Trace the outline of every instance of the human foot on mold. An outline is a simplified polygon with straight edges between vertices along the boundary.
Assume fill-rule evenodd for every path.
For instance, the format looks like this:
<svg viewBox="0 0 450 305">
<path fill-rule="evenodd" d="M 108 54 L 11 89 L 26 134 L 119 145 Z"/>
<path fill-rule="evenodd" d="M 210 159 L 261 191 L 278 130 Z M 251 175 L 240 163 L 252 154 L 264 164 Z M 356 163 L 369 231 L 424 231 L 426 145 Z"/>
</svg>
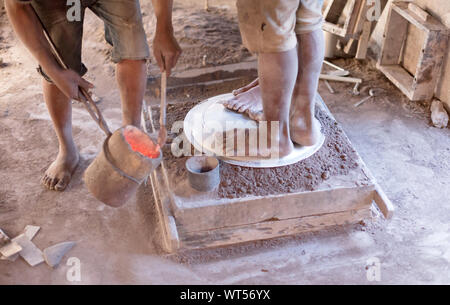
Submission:
<svg viewBox="0 0 450 305">
<path fill-rule="evenodd" d="M 307 110 L 302 113 L 292 113 L 290 120 L 290 128 L 291 140 L 296 143 L 305 146 L 312 146 L 318 143 L 322 136 L 321 127 L 320 123 L 313 115 L 304 113 L 310 112 Z"/>
<path fill-rule="evenodd" d="M 259 81 L 260 80 L 256 79 L 249 84 L 243 87 L 233 91 L 234 97 L 228 100 L 223 101 L 223 105 L 227 108 L 231 110 L 236 111 L 240 113 L 244 113 L 252 119 L 257 121 L 261 121 L 263 116 L 263 106 L 261 96 L 261 90 L 259 85 Z"/>
<path fill-rule="evenodd" d="M 255 121 L 263 121 L 263 108 L 261 96 L 261 92 L 258 79 L 256 79 L 244 87 L 234 90 L 233 93 L 234 97 L 231 99 L 223 102 L 224 106 L 231 110 L 237 111 L 246 114 Z M 305 146 L 311 146 L 316 144 L 321 138 L 321 126 L 319 122 L 311 113 L 310 109 L 306 109 L 301 112 L 299 111 L 291 113 L 290 122 L 290 132 L 291 140 L 296 143 Z M 296 99 L 297 90 L 294 90 L 294 99 Z"/>
<path fill-rule="evenodd" d="M 251 133 L 244 129 L 237 129 L 232 134 L 228 133 L 222 134 L 223 146 L 223 155 L 227 157 L 256 157 L 260 159 L 275 159 L 282 158 L 290 154 L 293 150 L 294 146 L 288 135 L 289 130 L 287 125 L 280 126 L 278 123 L 272 124 L 263 118 L 260 124 L 268 124 L 266 125 L 260 125 L 255 133 Z M 234 139 L 226 138 L 228 137 L 234 137 Z M 251 136 L 257 137 L 252 139 Z"/>
<path fill-rule="evenodd" d="M 79 155 L 76 149 L 69 152 L 59 152 L 57 157 L 55 161 L 49 166 L 41 180 L 41 182 L 44 186 L 50 190 L 63 191 L 68 185 L 77 166 L 79 162 Z"/>
</svg>

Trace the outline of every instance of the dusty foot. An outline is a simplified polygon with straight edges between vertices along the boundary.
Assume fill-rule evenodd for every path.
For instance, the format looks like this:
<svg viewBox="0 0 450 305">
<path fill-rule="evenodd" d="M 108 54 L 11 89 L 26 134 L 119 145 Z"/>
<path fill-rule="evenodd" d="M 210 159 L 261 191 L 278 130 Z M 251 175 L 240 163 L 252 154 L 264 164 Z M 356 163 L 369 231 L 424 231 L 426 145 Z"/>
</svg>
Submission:
<svg viewBox="0 0 450 305">
<path fill-rule="evenodd" d="M 256 80 L 248 85 L 242 88 L 236 90 L 232 93 L 235 95 L 232 99 L 223 102 L 224 106 L 231 110 L 239 112 L 244 113 L 252 119 L 257 121 L 261 121 L 263 117 L 263 108 L 261 96 L 261 90 Z"/>
<path fill-rule="evenodd" d="M 42 184 L 47 188 L 51 190 L 62 191 L 66 188 L 70 181 L 73 173 L 75 170 L 79 162 L 79 156 L 77 151 L 76 153 L 70 155 L 59 153 L 56 159 L 49 167 L 41 180 Z"/>
<path fill-rule="evenodd" d="M 314 116 L 312 120 L 310 119 L 305 119 L 304 116 L 293 115 L 290 120 L 290 130 L 291 140 L 296 143 L 305 146 L 311 146 L 316 144 L 320 139 L 322 135 L 321 130 L 321 124 Z"/>
</svg>

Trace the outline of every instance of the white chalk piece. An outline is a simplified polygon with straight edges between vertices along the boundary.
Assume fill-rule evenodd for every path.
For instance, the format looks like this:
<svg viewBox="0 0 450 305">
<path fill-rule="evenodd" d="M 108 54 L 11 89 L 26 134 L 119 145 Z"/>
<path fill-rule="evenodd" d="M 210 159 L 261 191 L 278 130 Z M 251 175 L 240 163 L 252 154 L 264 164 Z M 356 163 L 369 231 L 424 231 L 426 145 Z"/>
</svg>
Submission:
<svg viewBox="0 0 450 305">
<path fill-rule="evenodd" d="M 54 268 L 59 265 L 59 264 L 61 260 L 64 256 L 75 244 L 75 242 L 61 242 L 63 243 L 56 244 L 45 249 L 43 253 L 46 263 L 53 268 Z"/>
<path fill-rule="evenodd" d="M 44 262 L 44 257 L 43 259 L 42 251 L 33 244 L 25 234 L 26 233 L 24 233 L 20 235 L 11 240 L 17 243 L 18 244 L 22 247 L 22 251 L 19 253 L 22 258 L 31 266 L 35 266 L 43 262 Z"/>
<path fill-rule="evenodd" d="M 10 243 L 0 248 L 0 253 L 4 258 L 1 259 L 7 259 L 12 256 L 22 251 L 22 247 L 15 242 L 10 242 Z"/>
<path fill-rule="evenodd" d="M 24 230 L 24 234 L 27 236 L 30 241 L 33 240 L 33 239 L 40 229 L 40 227 L 39 226 L 27 225 Z"/>
</svg>

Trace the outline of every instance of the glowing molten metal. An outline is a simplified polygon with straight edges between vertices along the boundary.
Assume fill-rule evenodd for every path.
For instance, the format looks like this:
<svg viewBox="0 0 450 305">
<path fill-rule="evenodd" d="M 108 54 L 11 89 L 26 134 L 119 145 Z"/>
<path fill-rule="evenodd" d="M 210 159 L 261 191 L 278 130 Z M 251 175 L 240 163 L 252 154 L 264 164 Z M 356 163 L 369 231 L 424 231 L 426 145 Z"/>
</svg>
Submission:
<svg viewBox="0 0 450 305">
<path fill-rule="evenodd" d="M 140 154 L 149 158 L 155 158 L 159 157 L 160 153 L 160 147 L 153 142 L 148 135 L 139 129 L 133 126 L 126 126 L 123 131 L 124 138 L 128 143 L 133 151 L 140 153 Z"/>
</svg>

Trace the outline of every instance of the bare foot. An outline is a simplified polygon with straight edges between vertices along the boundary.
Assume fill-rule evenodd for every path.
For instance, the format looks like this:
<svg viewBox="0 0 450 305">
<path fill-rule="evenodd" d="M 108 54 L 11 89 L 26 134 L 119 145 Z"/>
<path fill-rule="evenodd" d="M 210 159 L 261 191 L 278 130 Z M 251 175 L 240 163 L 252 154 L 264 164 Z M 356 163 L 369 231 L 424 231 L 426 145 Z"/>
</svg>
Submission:
<svg viewBox="0 0 450 305">
<path fill-rule="evenodd" d="M 316 144 L 320 139 L 322 135 L 321 130 L 321 125 L 318 120 L 314 117 L 310 118 L 303 115 L 298 115 L 294 114 L 290 120 L 290 132 L 291 140 L 298 144 L 305 146 L 312 146 Z"/>
<path fill-rule="evenodd" d="M 66 188 L 70 181 L 73 173 L 75 170 L 79 162 L 79 156 L 78 152 L 73 153 L 69 154 L 64 154 L 60 152 L 55 160 L 49 167 L 40 182 L 47 188 L 51 190 L 62 191 Z"/>
<path fill-rule="evenodd" d="M 224 106 L 231 110 L 239 112 L 244 113 L 252 119 L 257 121 L 261 121 L 263 117 L 263 108 L 261 96 L 261 90 L 257 79 L 251 83 L 246 86 L 239 89 L 233 91 L 234 96 L 232 99 L 223 102 Z"/>
<path fill-rule="evenodd" d="M 233 157 L 256 157 L 266 159 L 275 159 L 284 157 L 290 154 L 294 150 L 294 145 L 290 138 L 287 135 L 287 127 L 279 131 L 279 124 L 272 125 L 278 129 L 272 133 L 271 131 L 272 127 L 271 123 L 267 121 L 267 125 L 259 126 L 258 130 L 254 133 L 250 133 L 248 130 L 242 129 L 236 129 L 231 134 L 228 132 L 222 133 L 215 135 L 223 141 L 222 152 L 224 156 Z M 264 116 L 260 122 L 265 122 Z M 249 138 L 254 136 L 258 138 Z M 227 138 L 228 137 L 233 137 L 233 139 Z M 265 136 L 266 140 L 262 141 Z"/>
</svg>

